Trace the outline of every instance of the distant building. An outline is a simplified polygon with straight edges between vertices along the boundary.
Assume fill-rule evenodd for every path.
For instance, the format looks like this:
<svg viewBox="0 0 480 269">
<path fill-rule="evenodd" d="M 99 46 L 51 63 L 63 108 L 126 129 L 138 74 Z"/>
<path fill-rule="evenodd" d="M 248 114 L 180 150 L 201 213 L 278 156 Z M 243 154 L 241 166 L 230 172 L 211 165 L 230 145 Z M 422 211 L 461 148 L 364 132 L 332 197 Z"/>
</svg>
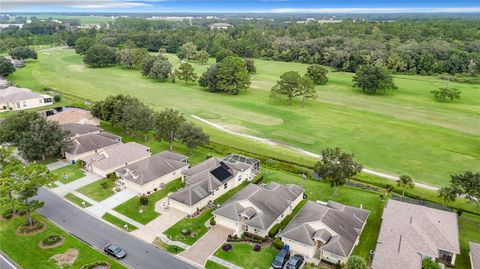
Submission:
<svg viewBox="0 0 480 269">
<path fill-rule="evenodd" d="M 403 202 L 390 199 L 385 206 L 382 217 L 382 223 L 377 241 L 376 247 L 372 262 L 371 268 L 376 269 L 415 269 L 422 268 L 422 260 L 425 258 L 431 258 L 437 262 L 449 265 L 455 264 L 456 255 L 460 254 L 457 214 L 420 205 Z"/>
<path fill-rule="evenodd" d="M 37 92 L 33 92 L 29 89 L 23 88 L 19 88 L 10 86 L 0 90 L 0 112 L 10 110 L 21 110 L 51 105 L 53 104 L 53 97 L 48 95 L 39 93 Z"/>
<path fill-rule="evenodd" d="M 234 26 L 228 23 L 214 23 L 209 26 L 210 30 L 225 30 L 233 27 Z"/>
</svg>

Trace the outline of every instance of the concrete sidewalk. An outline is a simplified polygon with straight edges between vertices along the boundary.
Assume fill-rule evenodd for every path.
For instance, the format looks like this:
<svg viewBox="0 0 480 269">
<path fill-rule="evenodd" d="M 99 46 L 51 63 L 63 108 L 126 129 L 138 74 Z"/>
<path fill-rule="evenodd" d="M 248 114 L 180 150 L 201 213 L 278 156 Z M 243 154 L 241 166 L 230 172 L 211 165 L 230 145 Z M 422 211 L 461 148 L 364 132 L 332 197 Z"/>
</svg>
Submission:
<svg viewBox="0 0 480 269">
<path fill-rule="evenodd" d="M 63 184 L 55 188 L 52 188 L 51 191 L 52 191 L 58 195 L 62 196 L 62 197 L 69 193 L 74 191 L 82 187 L 101 179 L 102 177 L 99 176 L 95 174 L 88 172 L 86 172 L 86 176 L 66 184 Z"/>
<path fill-rule="evenodd" d="M 90 207 L 89 207 L 85 209 L 97 217 L 101 217 L 108 211 L 136 196 L 137 195 L 134 191 L 127 189 L 125 189 L 102 201 Z"/>
<path fill-rule="evenodd" d="M 71 164 L 71 163 L 66 160 L 60 160 L 58 161 L 57 161 L 53 163 L 48 164 L 47 166 L 48 170 L 52 171 L 60 168 Z"/>
</svg>

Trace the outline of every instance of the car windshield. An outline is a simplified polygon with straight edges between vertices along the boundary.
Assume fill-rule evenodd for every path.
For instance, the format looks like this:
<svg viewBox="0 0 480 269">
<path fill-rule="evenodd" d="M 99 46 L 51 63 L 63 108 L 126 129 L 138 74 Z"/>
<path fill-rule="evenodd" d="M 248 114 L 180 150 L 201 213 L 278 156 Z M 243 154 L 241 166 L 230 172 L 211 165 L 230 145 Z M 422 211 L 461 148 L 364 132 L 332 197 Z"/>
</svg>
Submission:
<svg viewBox="0 0 480 269">
<path fill-rule="evenodd" d="M 116 246 L 112 246 L 109 248 L 113 251 L 112 252 L 116 254 L 122 251 L 122 249 L 120 247 Z"/>
<path fill-rule="evenodd" d="M 298 261 L 298 258 L 296 257 L 294 257 L 290 259 L 288 263 L 290 265 L 296 265 Z"/>
</svg>

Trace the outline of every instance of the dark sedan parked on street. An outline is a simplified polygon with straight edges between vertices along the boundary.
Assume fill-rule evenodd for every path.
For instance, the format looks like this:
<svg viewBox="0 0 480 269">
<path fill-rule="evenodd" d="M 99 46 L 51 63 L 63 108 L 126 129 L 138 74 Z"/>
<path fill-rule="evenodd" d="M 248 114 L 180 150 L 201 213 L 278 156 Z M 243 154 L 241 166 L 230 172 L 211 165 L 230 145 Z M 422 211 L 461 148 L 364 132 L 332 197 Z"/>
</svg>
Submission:
<svg viewBox="0 0 480 269">
<path fill-rule="evenodd" d="M 118 246 L 111 244 L 104 247 L 104 252 L 108 255 L 112 256 L 117 259 L 121 259 L 125 258 L 126 254 L 127 254 L 125 250 L 124 250 Z"/>
</svg>

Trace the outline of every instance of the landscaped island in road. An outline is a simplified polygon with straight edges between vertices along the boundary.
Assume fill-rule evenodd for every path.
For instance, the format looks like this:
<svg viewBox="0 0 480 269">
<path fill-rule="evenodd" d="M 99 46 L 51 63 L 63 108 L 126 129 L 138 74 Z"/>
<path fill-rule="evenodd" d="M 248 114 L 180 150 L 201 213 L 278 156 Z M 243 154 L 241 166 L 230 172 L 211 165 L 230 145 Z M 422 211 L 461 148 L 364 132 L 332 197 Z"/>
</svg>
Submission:
<svg viewBox="0 0 480 269">
<path fill-rule="evenodd" d="M 449 175 L 473 169 L 478 158 L 479 146 L 480 121 L 477 116 L 480 96 L 477 85 L 453 83 L 449 84 L 462 90 L 462 99 L 449 104 L 435 102 L 429 91 L 444 85 L 444 81 L 429 77 L 396 75 L 395 82 L 399 88 L 395 93 L 384 96 L 368 96 L 351 87 L 352 74 L 343 72 L 329 72 L 329 83 L 317 87 L 319 97 L 314 101 L 307 101 L 306 107 L 302 110 L 300 100 L 295 101 L 293 107 L 277 104 L 269 97 L 270 89 L 282 73 L 293 70 L 304 72 L 307 66 L 303 64 L 256 60 L 257 73 L 252 76 L 252 87 L 236 96 L 209 93 L 195 84 L 160 82 L 143 78 L 139 72 L 116 67 L 97 69 L 87 67 L 83 64 L 81 56 L 75 55 L 73 50 L 66 49 L 47 53 L 39 53 L 39 60 L 12 74 L 9 78 L 20 86 L 38 90 L 46 86 L 52 87 L 65 94 L 78 96 L 90 100 L 100 100 L 109 95 L 121 93 L 135 96 L 156 109 L 173 106 L 188 114 L 193 114 L 226 126 L 231 129 L 277 140 L 317 152 L 328 146 L 338 146 L 355 153 L 356 159 L 367 167 L 394 174 L 409 174 L 416 180 L 438 186 L 447 185 Z M 212 128 L 204 128 L 213 141 L 239 148 L 246 147 L 230 136 Z M 180 62 L 175 55 L 167 55 L 176 68 Z M 200 75 L 208 66 L 193 64 Z M 305 161 L 314 164 L 313 159 Z"/>
</svg>

